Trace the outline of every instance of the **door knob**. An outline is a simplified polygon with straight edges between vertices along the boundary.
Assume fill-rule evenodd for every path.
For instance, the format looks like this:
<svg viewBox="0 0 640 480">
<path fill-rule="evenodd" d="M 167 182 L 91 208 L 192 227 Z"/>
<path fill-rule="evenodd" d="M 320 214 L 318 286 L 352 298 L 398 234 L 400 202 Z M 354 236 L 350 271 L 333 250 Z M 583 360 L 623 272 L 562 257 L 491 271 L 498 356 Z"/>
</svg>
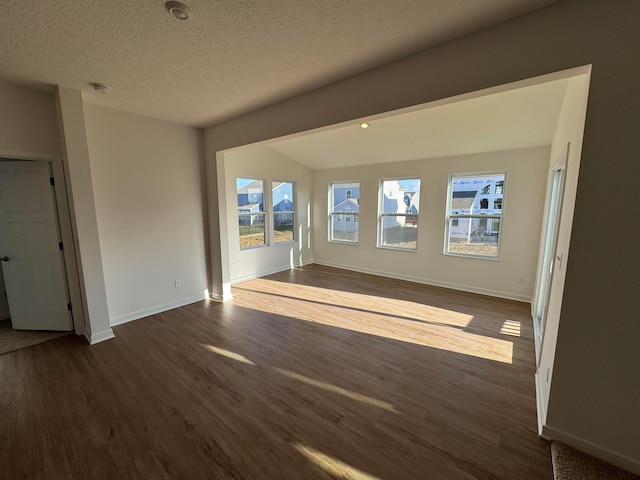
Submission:
<svg viewBox="0 0 640 480">
<path fill-rule="evenodd" d="M 10 260 L 9 257 L 5 256 L 1 256 L 3 257 L 0 257 L 0 261 L 8 262 Z"/>
</svg>

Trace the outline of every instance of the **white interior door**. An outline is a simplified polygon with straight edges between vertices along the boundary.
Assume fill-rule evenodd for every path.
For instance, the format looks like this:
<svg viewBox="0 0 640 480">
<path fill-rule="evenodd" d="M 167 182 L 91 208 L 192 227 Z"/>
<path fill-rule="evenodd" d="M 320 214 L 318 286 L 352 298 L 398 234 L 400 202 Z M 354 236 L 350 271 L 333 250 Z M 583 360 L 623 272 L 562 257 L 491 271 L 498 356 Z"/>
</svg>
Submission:
<svg viewBox="0 0 640 480">
<path fill-rule="evenodd" d="M 54 192 L 50 182 L 49 164 L 45 162 L 13 161 L 2 161 L 0 165 L 0 256 L 13 328 L 21 330 L 49 330 L 68 331 L 73 329 L 71 314 L 68 308 L 68 293 L 62 253 L 60 249 L 57 216 L 54 199 Z"/>
</svg>

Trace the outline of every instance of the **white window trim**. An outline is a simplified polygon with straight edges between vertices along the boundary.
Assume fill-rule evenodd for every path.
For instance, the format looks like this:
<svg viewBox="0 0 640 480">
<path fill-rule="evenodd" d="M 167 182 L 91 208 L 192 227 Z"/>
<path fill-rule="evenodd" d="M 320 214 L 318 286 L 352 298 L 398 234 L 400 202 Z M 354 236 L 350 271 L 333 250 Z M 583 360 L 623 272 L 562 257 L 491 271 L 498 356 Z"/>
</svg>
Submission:
<svg viewBox="0 0 640 480">
<path fill-rule="evenodd" d="M 383 186 L 385 181 L 420 180 L 420 190 L 422 190 L 422 178 L 419 176 L 406 176 L 404 177 L 399 177 L 383 178 L 379 180 L 378 203 L 377 239 L 375 248 L 408 252 L 417 252 L 419 244 L 418 239 L 418 231 L 416 231 L 416 246 L 415 248 L 386 245 L 382 243 L 383 227 L 382 229 L 383 220 L 382 222 L 383 217 L 388 216 L 406 217 L 409 216 L 416 217 L 417 221 L 416 229 L 420 224 L 419 220 L 421 208 L 418 203 L 418 214 L 413 214 L 383 213 L 381 211 L 383 203 L 384 193 Z"/>
<path fill-rule="evenodd" d="M 509 183 L 507 180 L 508 174 L 508 170 L 494 170 L 490 171 L 466 172 L 449 174 L 445 215 L 444 241 L 443 248 L 443 255 L 450 256 L 495 261 L 501 261 L 502 244 L 503 238 L 502 227 L 504 223 L 505 211 L 504 207 L 507 203 L 505 200 L 507 193 L 507 187 Z M 453 178 L 462 177 L 496 176 L 498 175 L 504 175 L 504 181 L 502 193 L 500 194 L 503 201 L 500 215 L 490 214 L 492 215 L 470 214 L 450 214 L 453 197 Z M 500 220 L 500 233 L 498 239 L 498 250 L 496 256 L 468 254 L 448 251 L 449 242 L 450 218 L 496 218 Z"/>
<path fill-rule="evenodd" d="M 272 246 L 278 246 L 294 244 L 298 241 L 298 234 L 296 230 L 297 222 L 297 186 L 295 181 L 272 179 L 271 182 L 271 221 L 273 225 L 272 232 Z M 273 211 L 273 183 L 290 183 L 292 186 L 292 195 L 293 211 L 287 211 L 277 212 Z M 283 214 L 291 213 L 293 216 L 293 239 L 279 242 L 275 242 L 275 221 L 274 217 L 276 213 Z"/>
<path fill-rule="evenodd" d="M 247 175 L 249 176 L 236 176 L 236 224 L 238 227 L 238 246 L 241 251 L 245 251 L 263 248 L 270 246 L 271 234 L 267 220 L 267 214 L 269 210 L 269 206 L 271 199 L 267 199 L 265 193 L 265 187 L 268 183 L 268 179 Z M 264 212 L 250 213 L 248 215 L 263 215 L 264 235 L 264 243 L 259 245 L 255 245 L 244 247 L 240 247 L 240 240 L 241 236 L 239 233 L 239 217 L 237 201 L 237 179 L 239 178 L 256 181 L 262 181 L 262 195 Z"/>
<path fill-rule="evenodd" d="M 333 202 L 333 190 L 335 185 L 340 185 L 357 184 L 359 189 L 361 189 L 361 184 L 360 180 L 340 180 L 338 181 L 330 181 L 328 187 L 329 185 L 327 208 L 328 215 L 327 216 L 328 223 L 327 224 L 327 240 L 329 243 L 333 243 L 345 245 L 351 245 L 355 246 L 359 245 L 360 235 L 360 221 L 354 222 L 353 223 L 358 224 L 358 240 L 354 241 L 337 239 L 332 239 L 333 227 L 333 215 L 343 215 L 348 214 L 355 215 L 359 217 L 359 213 L 349 212 L 334 212 L 332 204 Z"/>
</svg>

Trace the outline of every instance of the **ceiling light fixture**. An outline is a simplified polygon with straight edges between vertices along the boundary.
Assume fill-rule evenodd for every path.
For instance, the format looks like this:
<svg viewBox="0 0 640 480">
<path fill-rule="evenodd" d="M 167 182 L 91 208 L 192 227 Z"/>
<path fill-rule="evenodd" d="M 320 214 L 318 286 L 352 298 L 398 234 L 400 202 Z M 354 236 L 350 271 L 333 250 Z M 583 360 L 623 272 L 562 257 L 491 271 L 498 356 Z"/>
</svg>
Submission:
<svg viewBox="0 0 640 480">
<path fill-rule="evenodd" d="M 177 1 L 168 1 L 165 3 L 165 7 L 170 14 L 176 18 L 180 20 L 184 20 L 188 19 L 190 15 L 190 11 L 189 7 L 182 3 Z"/>
<path fill-rule="evenodd" d="M 99 83 L 92 83 L 90 84 L 94 92 L 102 94 L 107 94 L 111 93 L 111 90 L 109 86 L 105 84 Z"/>
<path fill-rule="evenodd" d="M 365 129 L 369 127 L 369 123 L 367 122 L 362 122 L 360 125 L 361 128 Z"/>
</svg>

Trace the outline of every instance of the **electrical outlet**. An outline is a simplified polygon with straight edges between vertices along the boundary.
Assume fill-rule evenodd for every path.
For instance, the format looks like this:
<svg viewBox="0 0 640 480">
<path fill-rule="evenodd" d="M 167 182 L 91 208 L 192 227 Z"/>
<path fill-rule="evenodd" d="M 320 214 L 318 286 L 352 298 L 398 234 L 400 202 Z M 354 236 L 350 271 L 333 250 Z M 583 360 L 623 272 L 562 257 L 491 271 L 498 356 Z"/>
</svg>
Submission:
<svg viewBox="0 0 640 480">
<path fill-rule="evenodd" d="M 180 280 L 174 280 L 174 287 L 177 288 L 181 288 L 182 286 L 182 281 Z"/>
</svg>

